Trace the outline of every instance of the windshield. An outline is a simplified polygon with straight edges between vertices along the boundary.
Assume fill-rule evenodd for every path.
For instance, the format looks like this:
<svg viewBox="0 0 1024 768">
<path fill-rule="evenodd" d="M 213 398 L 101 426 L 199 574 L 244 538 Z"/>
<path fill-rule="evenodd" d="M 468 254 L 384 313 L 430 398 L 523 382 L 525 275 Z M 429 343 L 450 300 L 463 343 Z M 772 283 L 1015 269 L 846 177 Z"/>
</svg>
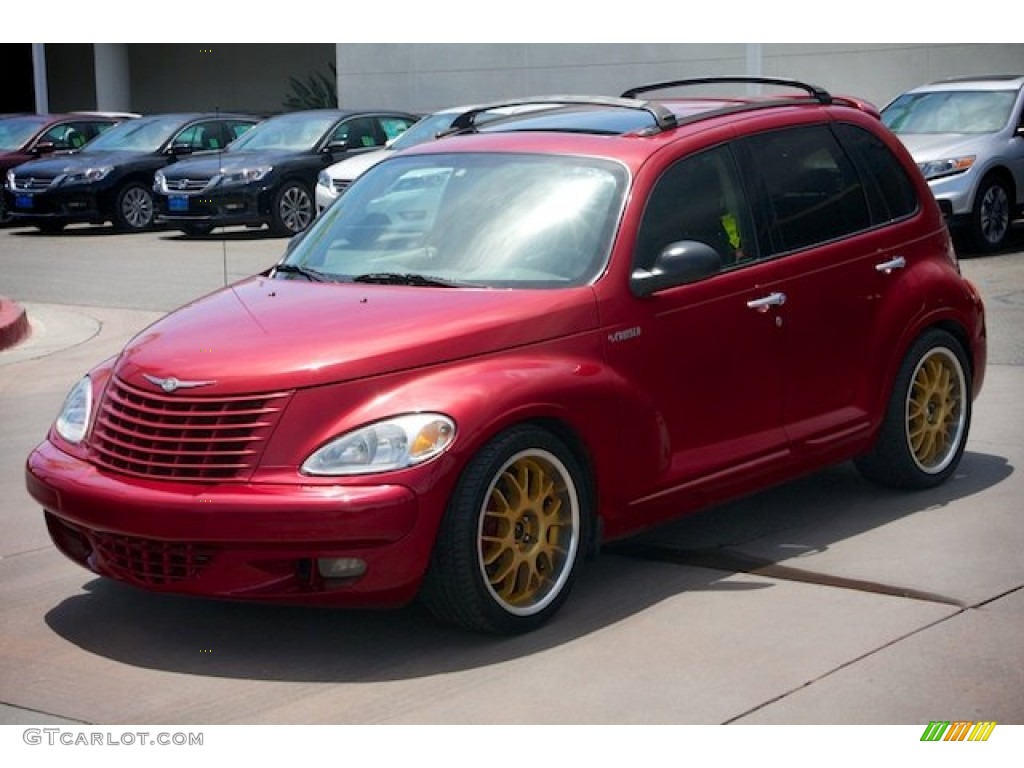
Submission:
<svg viewBox="0 0 1024 768">
<path fill-rule="evenodd" d="M 314 149 L 324 135 L 334 124 L 338 118 L 332 115 L 322 116 L 298 115 L 281 115 L 267 120 L 245 132 L 241 137 L 232 142 L 228 148 L 228 152 L 262 150 L 307 151 Z"/>
<path fill-rule="evenodd" d="M 556 288 L 588 284 L 604 270 L 627 184 L 626 170 L 612 162 L 582 157 L 503 154 L 454 154 L 421 156 L 396 156 L 375 166 L 358 179 L 305 236 L 285 262 L 292 266 L 314 271 L 317 278 L 343 281 L 394 282 L 416 285 L 468 285 L 480 287 Z M 283 279 L 313 279 L 294 269 L 280 273 Z"/>
<path fill-rule="evenodd" d="M 182 125 L 183 121 L 181 117 L 155 117 L 130 120 L 111 127 L 87 145 L 83 152 L 110 151 L 157 152 Z"/>
<path fill-rule="evenodd" d="M 34 135 L 46 123 L 44 119 L 29 116 L 22 118 L 10 118 L 0 120 L 0 151 L 12 151 L 18 149 Z"/>
<path fill-rule="evenodd" d="M 896 134 L 943 134 L 954 133 L 977 134 L 996 132 L 1006 125 L 1017 96 L 1017 91 L 942 91 L 904 94 L 882 111 L 883 122 Z"/>
<path fill-rule="evenodd" d="M 455 112 L 432 114 L 422 119 L 409 128 L 390 144 L 390 148 L 397 151 L 408 148 L 427 141 L 434 140 L 440 132 L 447 130 L 459 113 Z"/>
</svg>

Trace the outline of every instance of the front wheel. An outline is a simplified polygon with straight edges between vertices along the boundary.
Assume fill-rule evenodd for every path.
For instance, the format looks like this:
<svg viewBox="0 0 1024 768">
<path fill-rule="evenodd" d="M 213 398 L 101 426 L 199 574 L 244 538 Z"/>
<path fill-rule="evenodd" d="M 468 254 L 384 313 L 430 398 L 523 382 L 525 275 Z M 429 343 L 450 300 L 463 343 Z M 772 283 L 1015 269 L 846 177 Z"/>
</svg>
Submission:
<svg viewBox="0 0 1024 768">
<path fill-rule="evenodd" d="M 147 229 L 152 225 L 154 218 L 154 207 L 153 194 L 148 187 L 140 183 L 129 183 L 120 189 L 116 197 L 114 216 L 114 224 L 117 229 L 124 231 L 139 231 Z"/>
<path fill-rule="evenodd" d="M 877 443 L 870 453 L 857 459 L 855 464 L 865 477 L 884 486 L 908 489 L 922 489 L 937 486 L 953 474 L 963 454 L 970 426 L 972 397 L 969 367 L 962 345 L 949 332 L 933 329 L 921 336 L 911 348 L 902 364 L 893 389 Z"/>
<path fill-rule="evenodd" d="M 1013 205 L 1010 193 L 1004 181 L 995 175 L 989 175 L 983 179 L 977 193 L 971 220 L 974 244 L 978 250 L 984 253 L 990 253 L 998 250 L 1004 246 L 1009 235 L 1011 220 L 1011 212 Z"/>
<path fill-rule="evenodd" d="M 567 597 L 588 539 L 592 514 L 589 488 L 579 462 L 558 438 L 542 428 L 526 426 L 511 429 L 495 438 L 470 461 L 457 485 L 444 515 L 421 596 L 429 609 L 440 619 L 477 631 L 500 634 L 518 634 L 538 627 L 556 612 Z"/>
<path fill-rule="evenodd" d="M 271 229 L 276 234 L 284 236 L 292 236 L 300 233 L 309 227 L 313 220 L 315 212 L 313 199 L 309 191 L 302 183 L 293 181 L 284 184 L 275 196 L 272 211 Z"/>
</svg>

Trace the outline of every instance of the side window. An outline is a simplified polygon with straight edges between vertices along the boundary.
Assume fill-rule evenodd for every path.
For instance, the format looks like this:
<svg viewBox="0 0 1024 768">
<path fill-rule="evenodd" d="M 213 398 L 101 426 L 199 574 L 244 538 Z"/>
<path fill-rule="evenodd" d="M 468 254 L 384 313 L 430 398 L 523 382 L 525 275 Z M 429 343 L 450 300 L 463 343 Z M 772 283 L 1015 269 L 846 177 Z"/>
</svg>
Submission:
<svg viewBox="0 0 1024 768">
<path fill-rule="evenodd" d="M 795 250 L 836 239 L 869 228 L 871 224 L 865 193 L 857 173 L 830 130 L 825 125 L 814 125 L 759 134 L 743 140 L 747 161 L 759 179 L 771 225 L 772 252 L 776 253 Z"/>
<path fill-rule="evenodd" d="M 87 125 L 74 123 L 62 123 L 52 127 L 39 137 L 37 143 L 52 143 L 57 150 L 64 150 L 77 149 L 85 145 L 90 138 Z"/>
<path fill-rule="evenodd" d="M 379 133 L 375 118 L 369 117 L 361 117 L 345 121 L 336 128 L 330 139 L 330 142 L 345 141 L 350 149 L 380 146 L 385 142 Z"/>
<path fill-rule="evenodd" d="M 686 240 L 695 240 L 713 247 L 721 255 L 723 269 L 752 261 L 757 255 L 748 205 L 740 183 L 732 153 L 728 146 L 721 146 L 682 159 L 667 169 L 654 186 L 644 212 L 639 231 L 635 255 L 636 267 L 650 268 L 661 251 L 671 243 Z"/>
<path fill-rule="evenodd" d="M 227 134 L 226 139 L 229 142 L 243 135 L 249 128 L 253 127 L 253 123 L 238 121 L 226 121 L 224 125 Z"/>
<path fill-rule="evenodd" d="M 183 146 L 195 150 L 200 148 L 199 143 L 199 136 L 200 126 L 197 124 L 185 128 L 176 135 L 172 142 L 172 146 Z"/>
<path fill-rule="evenodd" d="M 221 125 L 219 121 L 208 121 L 195 124 L 184 129 L 175 137 L 173 142 L 174 146 L 186 145 L 193 151 L 222 149 L 225 144 L 221 131 Z"/>
<path fill-rule="evenodd" d="M 399 136 L 412 125 L 414 121 L 405 118 L 391 117 L 384 117 L 380 119 L 380 125 L 386 137 L 387 142 Z"/>
<path fill-rule="evenodd" d="M 859 173 L 864 180 L 873 224 L 883 224 L 913 214 L 919 206 L 914 185 L 900 162 L 879 138 L 861 127 L 845 123 L 835 125 L 836 134 L 853 159 Z"/>
</svg>

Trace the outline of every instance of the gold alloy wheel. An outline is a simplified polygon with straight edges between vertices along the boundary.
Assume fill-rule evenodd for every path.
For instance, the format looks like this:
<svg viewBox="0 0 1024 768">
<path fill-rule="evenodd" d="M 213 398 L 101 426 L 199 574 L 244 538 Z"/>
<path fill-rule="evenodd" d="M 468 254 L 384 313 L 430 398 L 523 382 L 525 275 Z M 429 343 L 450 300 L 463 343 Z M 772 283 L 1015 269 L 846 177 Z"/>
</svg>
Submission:
<svg viewBox="0 0 1024 768">
<path fill-rule="evenodd" d="M 913 375 L 907 401 L 907 435 L 913 459 L 922 470 L 929 473 L 941 472 L 955 456 L 961 439 L 965 421 L 964 395 L 966 387 L 963 370 L 955 355 L 947 348 L 935 348 L 920 361 Z"/>
<path fill-rule="evenodd" d="M 488 589 L 505 610 L 518 615 L 534 614 L 546 607 L 560 592 L 569 576 L 579 542 L 580 517 L 578 496 L 569 471 L 555 456 L 543 450 L 535 449 L 521 452 L 510 458 L 496 475 L 486 494 L 479 524 L 478 547 L 479 564 Z"/>
</svg>

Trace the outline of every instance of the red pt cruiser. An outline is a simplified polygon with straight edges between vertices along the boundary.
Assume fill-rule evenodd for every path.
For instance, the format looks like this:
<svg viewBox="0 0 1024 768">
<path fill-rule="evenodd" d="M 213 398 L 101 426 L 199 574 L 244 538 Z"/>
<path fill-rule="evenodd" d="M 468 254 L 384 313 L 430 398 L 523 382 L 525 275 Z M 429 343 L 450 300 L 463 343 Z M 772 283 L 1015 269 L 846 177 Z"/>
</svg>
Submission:
<svg viewBox="0 0 1024 768">
<path fill-rule="evenodd" d="M 46 440 L 28 457 L 27 483 L 61 552 L 94 572 L 152 590 L 235 599 L 388 606 L 420 598 L 440 618 L 480 631 L 512 634 L 537 627 L 562 605 L 581 564 L 601 543 L 831 464 L 853 459 L 868 478 L 893 487 L 927 488 L 948 479 L 961 458 L 986 365 L 985 313 L 977 290 L 961 276 L 943 217 L 911 158 L 870 105 L 805 84 L 767 79 L 783 96 L 643 100 L 641 94 L 693 81 L 643 86 L 616 98 L 550 97 L 550 108 L 476 123 L 485 106 L 460 116 L 448 137 L 397 154 L 368 171 L 267 271 L 182 307 L 137 335 L 117 357 L 101 363 L 73 388 Z M 723 91 L 746 79 L 718 80 Z"/>
</svg>

